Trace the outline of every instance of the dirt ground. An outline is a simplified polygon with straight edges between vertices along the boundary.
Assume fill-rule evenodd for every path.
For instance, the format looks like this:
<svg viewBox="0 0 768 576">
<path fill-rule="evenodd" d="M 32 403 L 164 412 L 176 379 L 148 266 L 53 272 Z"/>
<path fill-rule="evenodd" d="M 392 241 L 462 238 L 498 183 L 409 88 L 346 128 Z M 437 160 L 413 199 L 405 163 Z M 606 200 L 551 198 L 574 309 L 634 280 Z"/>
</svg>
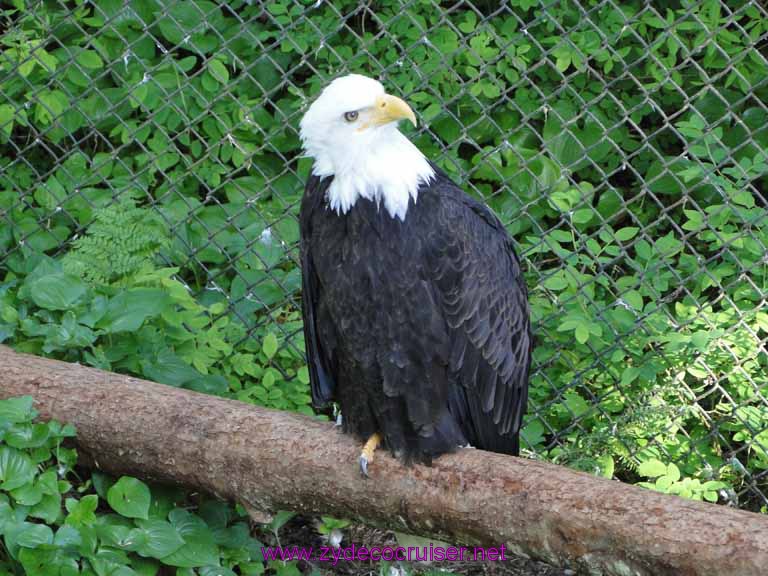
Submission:
<svg viewBox="0 0 768 576">
<path fill-rule="evenodd" d="M 398 564 L 367 561 L 347 561 L 341 560 L 334 566 L 326 562 L 302 562 L 300 568 L 304 574 L 309 574 L 316 570 L 323 574 L 332 574 L 345 576 L 436 576 L 441 573 L 458 574 L 469 576 L 575 576 L 575 571 L 556 568 L 543 563 L 520 557 L 511 557 L 507 554 L 508 559 L 504 561 L 420 562 Z M 284 547 L 288 546 L 315 547 L 328 546 L 328 541 L 316 531 L 314 518 L 296 515 L 280 531 L 280 544 Z M 364 546 L 369 549 L 373 547 L 395 547 L 399 545 L 394 533 L 363 525 L 353 525 L 343 530 L 342 548 L 355 544 L 356 547 Z"/>
</svg>

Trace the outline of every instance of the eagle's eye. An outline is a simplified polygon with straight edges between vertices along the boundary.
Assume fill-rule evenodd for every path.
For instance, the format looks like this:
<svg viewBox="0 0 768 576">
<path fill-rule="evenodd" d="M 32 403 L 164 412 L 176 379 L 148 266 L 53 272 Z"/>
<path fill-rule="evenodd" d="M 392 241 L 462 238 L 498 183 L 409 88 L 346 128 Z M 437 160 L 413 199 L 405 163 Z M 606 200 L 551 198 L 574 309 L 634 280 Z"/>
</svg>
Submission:
<svg viewBox="0 0 768 576">
<path fill-rule="evenodd" d="M 344 113 L 344 119 L 348 122 L 353 122 L 357 120 L 358 116 L 359 115 L 357 111 L 351 111 Z"/>
</svg>

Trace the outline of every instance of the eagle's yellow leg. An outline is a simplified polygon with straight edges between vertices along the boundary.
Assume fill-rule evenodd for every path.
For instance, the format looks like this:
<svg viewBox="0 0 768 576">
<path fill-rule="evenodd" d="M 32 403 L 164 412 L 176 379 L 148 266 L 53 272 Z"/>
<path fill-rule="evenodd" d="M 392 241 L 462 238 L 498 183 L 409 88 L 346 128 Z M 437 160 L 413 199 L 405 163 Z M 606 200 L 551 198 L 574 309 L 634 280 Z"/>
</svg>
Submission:
<svg viewBox="0 0 768 576">
<path fill-rule="evenodd" d="M 374 433 L 366 442 L 363 448 L 359 459 L 361 474 L 366 477 L 368 476 L 368 464 L 373 462 L 375 449 L 382 443 L 382 437 L 380 433 Z"/>
</svg>

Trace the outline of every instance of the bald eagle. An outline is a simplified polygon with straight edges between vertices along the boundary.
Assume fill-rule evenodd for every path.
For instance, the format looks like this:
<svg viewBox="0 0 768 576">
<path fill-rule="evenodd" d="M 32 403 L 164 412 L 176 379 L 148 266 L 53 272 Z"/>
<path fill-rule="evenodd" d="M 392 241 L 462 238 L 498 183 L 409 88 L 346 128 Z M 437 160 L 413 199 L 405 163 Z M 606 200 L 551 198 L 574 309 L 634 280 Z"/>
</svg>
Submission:
<svg viewBox="0 0 768 576">
<path fill-rule="evenodd" d="M 299 124 L 304 153 L 314 161 L 302 201 L 300 219 L 304 330 L 313 404 L 320 409 L 335 401 L 340 407 L 343 429 L 365 442 L 360 458 L 361 472 L 366 475 L 376 447 L 381 443 L 404 462 L 430 463 L 432 458 L 466 445 L 516 455 L 519 451 L 519 432 L 526 405 L 532 346 L 526 288 L 511 240 L 502 224 L 484 204 L 467 195 L 398 130 L 397 121 L 404 119 L 416 124 L 415 114 L 404 100 L 386 93 L 380 82 L 362 75 L 348 75 L 332 81 L 311 105 Z"/>
</svg>

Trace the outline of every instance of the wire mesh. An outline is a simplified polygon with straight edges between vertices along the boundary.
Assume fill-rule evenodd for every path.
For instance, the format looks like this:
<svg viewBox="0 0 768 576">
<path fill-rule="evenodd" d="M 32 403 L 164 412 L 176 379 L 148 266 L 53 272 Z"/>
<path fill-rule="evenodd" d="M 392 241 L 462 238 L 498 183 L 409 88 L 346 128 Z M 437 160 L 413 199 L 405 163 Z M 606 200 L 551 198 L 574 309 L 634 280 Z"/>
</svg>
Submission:
<svg viewBox="0 0 768 576">
<path fill-rule="evenodd" d="M 157 256 L 201 303 L 221 305 L 214 314 L 242 327 L 227 350 L 275 333 L 281 350 L 294 357 L 302 355 L 297 209 L 310 163 L 300 156 L 297 123 L 310 101 L 331 78 L 353 70 L 369 74 L 412 103 L 422 122 L 408 135 L 470 193 L 485 199 L 507 225 L 525 262 L 537 343 L 524 438 L 530 455 L 689 496 L 765 511 L 768 506 L 768 408 L 766 375 L 768 229 L 766 191 L 768 136 L 768 12 L 759 2 L 570 2 L 298 1 L 168 2 L 111 0 L 97 3 L 16 1 L 4 4 L 0 90 L 0 242 L 6 291 L 15 277 L 31 273 L 32 256 L 43 253 L 68 264 L 68 273 L 115 286 L 135 267 Z M 168 379 L 160 353 L 155 367 L 120 365 L 95 335 L 87 361 Z M 103 229 L 126 227 L 108 240 L 115 253 L 101 264 L 82 247 L 100 221 Z M 261 382 L 263 394 L 241 398 L 281 406 L 259 371 L 226 374 L 228 379 Z M 3 318 L 2 339 L 40 337 L 29 325 Z M 305 381 L 276 355 L 270 363 L 286 381 Z M 43 351 L 63 354 L 75 344 L 57 347 L 46 338 Z"/>
</svg>

